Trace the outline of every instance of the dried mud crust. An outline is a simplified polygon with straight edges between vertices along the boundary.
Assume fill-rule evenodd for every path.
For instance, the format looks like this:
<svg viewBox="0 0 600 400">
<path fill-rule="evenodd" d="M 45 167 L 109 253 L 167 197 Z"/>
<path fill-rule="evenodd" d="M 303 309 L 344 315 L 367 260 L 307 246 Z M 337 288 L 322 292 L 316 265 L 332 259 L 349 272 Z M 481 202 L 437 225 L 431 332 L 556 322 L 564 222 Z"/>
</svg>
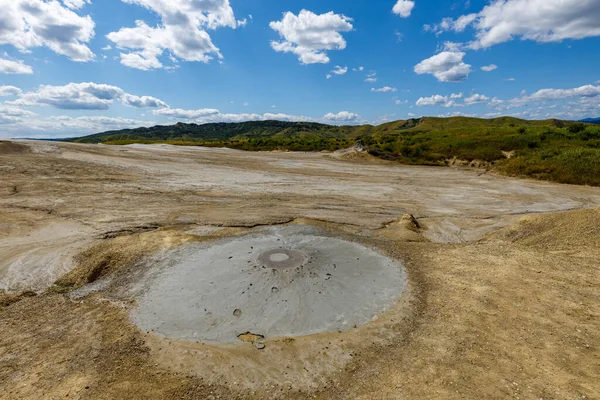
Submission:
<svg viewBox="0 0 600 400">
<path fill-rule="evenodd" d="M 346 233 L 378 238 L 371 243 L 405 264 L 413 297 L 404 318 L 378 325 L 356 345 L 344 339 L 345 349 L 328 338 L 285 338 L 269 343 L 261 351 L 249 343 L 239 343 L 244 357 L 216 353 L 217 374 L 201 358 L 213 348 L 186 347 L 137 330 L 129 321 L 128 303 L 114 302 L 106 291 L 72 301 L 66 294 L 48 293 L 33 297 L 9 295 L 0 311 L 0 399 L 78 398 L 83 399 L 233 399 L 237 398 L 398 399 L 586 399 L 600 398 L 600 293 L 598 209 L 535 216 L 501 230 L 524 214 L 599 206 L 599 189 L 503 178 L 455 169 L 409 167 L 382 163 L 372 164 L 333 160 L 326 155 L 285 153 L 247 153 L 214 149 L 88 146 L 57 143 L 26 142 L 31 153 L 0 154 L 0 241 L 5 249 L 13 249 L 15 242 L 51 226 L 82 225 L 80 237 L 100 240 L 98 252 L 92 254 L 66 290 L 88 281 L 89 273 L 106 261 L 99 278 L 125 279 L 128 264 L 160 248 L 168 238 L 187 237 L 186 230 L 159 229 L 143 232 L 140 227 L 188 225 L 192 231 L 209 231 L 216 226 L 226 227 L 223 235 L 244 232 L 246 227 L 292 222 L 331 225 Z M 314 351 L 321 355 L 299 375 L 291 375 L 286 365 L 276 365 L 282 379 L 266 387 L 263 381 L 254 379 L 254 386 L 241 388 L 232 371 L 239 369 L 250 378 L 281 358 L 280 350 L 300 357 Z M 444 244 L 421 242 L 423 234 L 432 241 L 466 240 L 470 243 Z M 300 375 L 303 390 L 285 385 Z M 400 215 L 412 213 L 421 227 Z M 483 242 L 473 242 L 495 229 Z M 338 364 L 339 354 L 346 354 L 343 365 Z M 193 370 L 189 360 L 202 362 Z"/>
<path fill-rule="evenodd" d="M 358 335 L 359 343 L 334 334 L 320 337 L 286 338 L 266 343 L 262 350 L 244 342 L 234 350 L 165 340 L 138 331 L 130 323 L 125 309 L 97 294 L 75 301 L 56 294 L 27 298 L 0 311 L 0 353 L 9 355 L 0 360 L 0 397 L 13 399 L 50 398 L 61 396 L 95 399 L 122 398 L 244 399 L 275 398 L 304 399 L 310 398 L 325 399 L 454 398 L 591 399 L 600 397 L 598 344 L 600 340 L 599 252 L 596 247 L 572 246 L 572 253 L 552 252 L 537 247 L 489 239 L 485 242 L 455 245 L 371 240 L 388 254 L 405 262 L 412 291 L 409 311 L 401 318 L 374 323 L 367 335 Z M 299 358 L 316 350 L 322 359 L 299 374 L 282 367 L 280 382 L 256 380 L 252 387 L 240 385 L 239 376 L 253 376 L 257 370 L 268 368 L 288 350 Z M 317 384 L 313 387 L 298 385 L 298 378 Z M 341 366 L 322 373 L 320 365 Z M 215 358 L 210 362 L 201 361 L 208 355 Z M 552 221 L 556 215 L 538 217 Z M 594 209 L 586 217 L 595 218 Z M 341 364 L 343 354 L 349 357 Z"/>
<path fill-rule="evenodd" d="M 412 317 L 407 304 L 394 317 L 386 316 L 363 331 L 357 330 L 349 335 L 335 333 L 295 338 L 284 338 L 264 342 L 260 334 L 241 334 L 239 345 L 217 346 L 164 339 L 138 331 L 129 321 L 127 304 L 120 304 L 99 293 L 75 300 L 66 295 L 49 294 L 39 296 L 40 307 L 27 298 L 3 310 L 0 318 L 3 331 L 9 335 L 0 339 L 0 349 L 11 355 L 12 362 L 0 363 L 0 383 L 0 393 L 6 393 L 11 398 L 36 398 L 41 395 L 83 398 L 125 398 L 115 395 L 117 388 L 124 385 L 131 389 L 126 398 L 264 398 L 311 397 L 315 390 L 339 382 L 352 359 L 373 353 L 370 349 L 389 342 L 395 331 L 402 332 L 412 325 Z M 135 260 L 139 251 L 134 240 L 125 243 L 125 236 L 107 240 L 114 252 L 126 253 L 131 250 Z M 109 274 L 126 279 L 136 275 L 139 264 L 132 262 L 111 270 Z M 163 239 L 174 232 L 134 234 L 131 239 L 151 235 Z M 28 380 L 31 373 L 43 376 L 34 385 Z M 53 369 L 49 364 L 55 357 L 61 368 Z M 40 370 L 18 373 L 41 365 Z M 119 372 L 107 375 L 102 373 L 106 369 Z M 38 342 L 30 346 L 25 344 L 37 338 Z M 144 242 L 157 240 L 145 238 Z"/>
<path fill-rule="evenodd" d="M 157 336 L 149 332 L 142 332 L 143 338 L 150 349 L 157 365 L 170 371 L 193 375 L 212 385 L 227 381 L 239 393 L 257 392 L 265 396 L 274 396 L 284 387 L 287 394 L 313 391 L 344 370 L 352 358 L 374 344 L 389 342 L 395 326 L 402 320 L 410 317 L 412 292 L 408 290 L 391 308 L 392 312 L 381 315 L 376 322 L 345 333 L 333 332 L 302 337 L 259 340 L 247 340 L 250 336 L 255 339 L 266 332 L 256 331 L 252 323 L 245 327 L 249 332 L 249 336 L 243 335 L 234 338 L 231 345 L 212 345 Z M 155 273 L 152 260 L 124 265 L 105 276 L 108 285 L 101 285 L 103 296 L 112 301 L 121 302 L 128 310 L 136 311 L 136 297 L 129 294 L 143 288 L 148 276 L 153 277 Z M 138 254 L 140 249 L 136 242 L 143 236 L 145 241 L 149 241 L 148 236 L 168 237 L 176 235 L 176 231 L 162 230 L 132 236 L 131 240 L 120 237 L 107 240 L 107 246 L 120 255 L 117 259 L 129 259 L 123 254 Z M 266 231 L 274 230 L 281 234 L 279 226 L 271 228 L 254 228 L 253 233 L 237 228 L 220 230 L 213 240 L 223 235 L 230 236 L 245 233 L 242 238 L 252 235 L 262 239 Z M 292 224 L 286 230 L 293 229 L 294 235 L 313 232 L 314 228 Z M 75 298 L 80 298 L 90 292 L 85 286 L 73 293 Z M 350 240 L 357 237 L 343 232 L 329 233 Z M 173 308 L 172 313 L 182 313 L 187 306 L 181 305 L 182 309 Z M 181 249 L 197 245 L 189 243 L 180 245 Z M 231 309 L 234 320 L 236 310 Z M 318 231 L 325 234 L 322 226 Z M 250 312 L 247 308 L 242 316 Z M 135 313 L 131 318 L 136 321 Z M 209 242 L 201 246 L 210 246 Z M 172 296 L 167 292 L 163 296 Z M 250 344 L 244 345 L 244 339 Z M 102 284 L 102 277 L 98 283 Z"/>
</svg>

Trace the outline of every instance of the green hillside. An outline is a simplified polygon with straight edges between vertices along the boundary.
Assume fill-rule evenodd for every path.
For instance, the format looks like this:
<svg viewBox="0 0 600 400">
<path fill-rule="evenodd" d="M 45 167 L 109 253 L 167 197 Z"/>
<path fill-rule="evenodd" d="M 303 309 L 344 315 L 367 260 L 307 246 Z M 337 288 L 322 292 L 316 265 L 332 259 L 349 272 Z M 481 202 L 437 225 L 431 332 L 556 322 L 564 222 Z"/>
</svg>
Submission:
<svg viewBox="0 0 600 400">
<path fill-rule="evenodd" d="M 476 160 L 476 164 L 508 175 L 529 177 L 566 183 L 594 185 L 600 186 L 600 127 L 590 124 L 558 120 L 530 121 L 507 117 L 484 119 L 462 117 L 444 118 L 425 117 L 420 119 L 399 120 L 376 126 L 369 125 L 355 126 L 336 126 L 304 122 L 256 121 L 239 123 L 191 124 L 180 123 L 170 126 L 159 126 L 107 132 L 70 140 L 80 143 L 128 144 L 135 143 L 166 143 L 180 145 L 197 145 L 235 148 L 245 150 L 332 151 L 349 147 L 359 139 L 369 147 L 369 153 L 380 158 L 416 165 L 447 165 L 457 161 L 462 164 Z"/>
<path fill-rule="evenodd" d="M 170 126 L 156 126 L 105 132 L 72 140 L 81 143 L 107 143 L 123 141 L 135 142 L 158 141 L 188 141 L 197 142 L 229 140 L 235 138 L 286 137 L 320 136 L 325 137 L 335 137 L 340 135 L 340 128 L 333 126 L 307 122 L 259 121 L 249 121 L 251 122 L 233 123 L 189 124 L 180 123 Z"/>
</svg>

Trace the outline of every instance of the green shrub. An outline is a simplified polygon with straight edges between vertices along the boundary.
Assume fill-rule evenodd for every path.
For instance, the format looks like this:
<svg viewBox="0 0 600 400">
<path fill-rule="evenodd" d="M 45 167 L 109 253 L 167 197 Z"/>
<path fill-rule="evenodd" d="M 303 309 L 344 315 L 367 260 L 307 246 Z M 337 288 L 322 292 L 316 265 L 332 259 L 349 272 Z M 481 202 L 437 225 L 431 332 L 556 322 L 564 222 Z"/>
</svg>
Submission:
<svg viewBox="0 0 600 400">
<path fill-rule="evenodd" d="M 568 127 L 568 131 L 575 134 L 583 131 L 586 129 L 586 125 L 582 123 L 576 123 L 574 124 L 573 124 Z"/>
<path fill-rule="evenodd" d="M 590 127 L 586 127 L 583 131 L 578 132 L 577 136 L 580 140 L 587 141 L 596 139 L 600 139 L 600 127 L 594 127 L 588 126 Z"/>
<path fill-rule="evenodd" d="M 528 176 L 540 179 L 549 180 L 561 183 L 580 184 L 600 186 L 600 149 L 578 148 L 568 148 L 563 150 L 546 151 L 540 152 L 526 156 L 515 157 L 503 163 L 501 170 L 510 175 L 523 176 Z"/>
</svg>

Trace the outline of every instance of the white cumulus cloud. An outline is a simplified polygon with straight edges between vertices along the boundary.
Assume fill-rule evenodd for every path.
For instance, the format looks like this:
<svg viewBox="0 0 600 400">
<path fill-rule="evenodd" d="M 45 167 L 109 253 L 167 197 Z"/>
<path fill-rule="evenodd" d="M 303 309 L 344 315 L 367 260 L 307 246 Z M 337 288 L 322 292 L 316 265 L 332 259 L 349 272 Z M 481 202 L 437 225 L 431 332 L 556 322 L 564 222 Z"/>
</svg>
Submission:
<svg viewBox="0 0 600 400">
<path fill-rule="evenodd" d="M 57 130 L 55 129 L 66 130 L 81 130 L 91 132 L 99 132 L 108 130 L 112 130 L 143 127 L 144 126 L 151 126 L 156 124 L 155 122 L 117 117 L 95 116 L 69 117 L 71 116 L 54 116 L 47 119 L 50 124 L 39 124 L 38 126 L 44 129 Z"/>
<path fill-rule="evenodd" d="M 302 64 L 328 63 L 330 61 L 326 51 L 337 50 L 342 50 L 346 48 L 346 41 L 340 32 L 347 32 L 353 29 L 352 18 L 330 12 L 319 15 L 307 10 L 301 10 L 298 16 L 290 12 L 285 13 L 281 21 L 272 21 L 269 26 L 279 34 L 282 39 L 281 41 L 271 41 L 271 47 L 278 52 L 289 52 L 296 55 Z"/>
<path fill-rule="evenodd" d="M 501 107 L 505 102 L 505 101 L 496 97 L 493 97 L 488 104 L 488 106 L 494 108 Z"/>
<path fill-rule="evenodd" d="M 464 52 L 458 52 L 444 51 L 421 62 L 414 67 L 414 71 L 418 74 L 432 74 L 441 82 L 458 82 L 466 80 L 471 70 L 471 65 L 467 64 L 463 62 Z"/>
<path fill-rule="evenodd" d="M 467 105 L 471 105 L 475 104 L 488 102 L 490 100 L 487 96 L 479 94 L 473 94 L 473 95 L 464 99 L 465 104 Z"/>
<path fill-rule="evenodd" d="M 3 125 L 20 123 L 24 121 L 23 118 L 30 118 L 36 115 L 36 114 L 32 112 L 18 107 L 10 106 L 0 105 L 0 124 Z"/>
<path fill-rule="evenodd" d="M 398 0 L 396 4 L 394 6 L 392 10 L 393 12 L 403 18 L 406 18 L 410 16 L 415 5 L 415 2 L 410 0 Z"/>
<path fill-rule="evenodd" d="M 164 67 L 159 58 L 166 50 L 172 56 L 185 61 L 208 62 L 216 56 L 222 58 L 220 51 L 213 43 L 211 38 L 206 30 L 221 27 L 236 28 L 239 24 L 230 5 L 228 0 L 121 0 L 127 3 L 136 4 L 152 11 L 159 15 L 161 22 L 158 26 L 150 26 L 142 20 L 135 21 L 135 27 L 123 27 L 118 31 L 109 33 L 107 37 L 120 49 L 127 51 L 121 53 L 121 63 L 129 67 L 144 70 L 156 69 Z"/>
<path fill-rule="evenodd" d="M 164 108 L 169 106 L 166 103 L 156 98 L 149 96 L 137 96 L 126 93 L 123 93 L 119 99 L 123 104 L 133 107 L 138 108 Z"/>
<path fill-rule="evenodd" d="M 75 110 L 107 110 L 114 101 L 118 101 L 125 105 L 140 108 L 164 108 L 169 106 L 161 100 L 148 96 L 137 96 L 127 93 L 122 89 L 113 85 L 89 83 L 70 83 L 63 86 L 41 85 L 38 90 L 19 94 L 19 99 L 6 103 L 18 106 L 48 106 L 60 109 Z"/>
<path fill-rule="evenodd" d="M 27 137 L 31 138 L 62 137 L 71 137 L 112 130 L 118 130 L 122 129 L 156 125 L 155 121 L 140 120 L 117 117 L 95 116 L 88 116 L 74 117 L 62 115 L 47 117 L 45 118 L 35 117 L 35 114 L 24 120 L 17 120 L 4 126 L 5 130 L 4 134 L 8 137 Z M 0 116 L 0 124 L 3 120 Z"/>
<path fill-rule="evenodd" d="M 331 72 L 334 74 L 339 75 L 343 75 L 347 73 L 348 69 L 349 68 L 345 67 L 336 66 Z"/>
<path fill-rule="evenodd" d="M 41 47 L 46 47 L 59 54 L 67 56 L 73 61 L 84 62 L 94 60 L 94 54 L 86 44 L 94 37 L 95 24 L 90 16 L 81 16 L 57 1 L 27 0 L 3 0 L 0 9 L 0 45 L 10 45 L 22 52 L 30 52 L 32 48 Z M 72 0 L 71 5 L 78 3 Z"/>
<path fill-rule="evenodd" d="M 21 89 L 13 86 L 0 86 L 0 97 L 3 96 L 16 96 L 22 93 Z"/>
<path fill-rule="evenodd" d="M 416 105 L 420 107 L 423 106 L 436 106 L 447 107 L 445 108 L 451 107 L 460 106 L 455 100 L 463 97 L 462 93 L 457 94 L 452 94 L 449 96 L 443 96 L 438 94 L 428 97 L 421 97 L 417 100 Z"/>
<path fill-rule="evenodd" d="M 78 9 L 82 8 L 85 4 L 89 4 L 92 2 L 89 0 L 63 0 L 63 3 L 69 8 L 74 9 Z"/>
<path fill-rule="evenodd" d="M 540 102 L 543 101 L 552 101 L 568 99 L 587 98 L 595 98 L 600 96 L 600 86 L 588 85 L 569 89 L 541 89 L 530 95 L 526 95 L 511 101 L 514 103 Z"/>
<path fill-rule="evenodd" d="M 329 79 L 334 75 L 331 74 L 338 75 L 343 75 L 347 73 L 348 69 L 348 67 L 335 66 L 333 70 L 331 70 L 329 74 L 326 75 L 326 78 Z"/>
<path fill-rule="evenodd" d="M 377 82 L 377 76 L 376 72 L 372 72 L 368 74 L 367 75 L 367 79 L 366 77 L 365 82 L 369 82 L 372 83 Z"/>
<path fill-rule="evenodd" d="M 600 2 L 596 0 L 493 0 L 478 13 L 464 15 L 455 20 L 446 18 L 432 30 L 439 32 L 451 30 L 459 32 L 470 26 L 475 30 L 475 39 L 469 43 L 469 47 L 473 49 L 486 48 L 518 38 L 540 42 L 557 42 L 567 39 L 580 39 L 590 37 L 600 36 Z"/>
<path fill-rule="evenodd" d="M 220 114 L 219 110 L 215 109 L 199 109 L 193 110 L 177 109 L 165 108 L 163 109 L 153 110 L 154 115 L 166 116 L 171 118 L 180 119 L 195 119 L 202 118 L 215 115 Z"/>
<path fill-rule="evenodd" d="M 498 68 L 497 65 L 493 64 L 485 66 L 483 66 L 481 68 L 481 70 L 486 72 L 490 72 L 497 69 Z"/>
<path fill-rule="evenodd" d="M 442 118 L 461 117 L 477 117 L 477 115 L 473 114 L 464 113 L 459 111 L 454 111 L 456 112 L 450 112 L 443 114 L 438 114 L 437 117 Z"/>
<path fill-rule="evenodd" d="M 9 74 L 32 74 L 33 70 L 31 66 L 27 65 L 21 60 L 15 60 L 3 58 L 0 58 L 0 73 Z M 4 56 L 7 57 L 6 53 Z"/>
<path fill-rule="evenodd" d="M 382 93 L 389 92 L 396 92 L 397 90 L 397 88 L 386 86 L 385 86 L 381 88 L 371 88 L 371 92 L 378 92 Z"/>
<path fill-rule="evenodd" d="M 337 113 L 328 113 L 322 118 L 327 121 L 336 122 L 354 123 L 359 121 L 361 119 L 360 115 L 346 111 L 342 111 Z"/>
<path fill-rule="evenodd" d="M 194 110 L 176 109 L 164 108 L 166 109 L 156 109 L 152 111 L 154 115 L 166 117 L 177 120 L 186 120 L 200 124 L 207 123 L 230 122 L 261 121 L 269 120 L 290 121 L 312 121 L 309 117 L 292 115 L 281 113 L 266 113 L 262 114 L 252 113 L 222 113 L 216 109 L 198 109 Z"/>
</svg>

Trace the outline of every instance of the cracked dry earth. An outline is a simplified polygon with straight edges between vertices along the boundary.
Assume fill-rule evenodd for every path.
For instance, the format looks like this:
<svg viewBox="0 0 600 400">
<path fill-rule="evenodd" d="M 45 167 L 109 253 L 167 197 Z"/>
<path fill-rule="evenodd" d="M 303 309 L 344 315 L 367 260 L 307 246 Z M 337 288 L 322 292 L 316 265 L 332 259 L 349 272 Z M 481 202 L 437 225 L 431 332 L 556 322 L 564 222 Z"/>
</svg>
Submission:
<svg viewBox="0 0 600 400">
<path fill-rule="evenodd" d="M 331 154 L 258 152 L 155 145 L 115 147 L 44 142 L 0 142 L 0 399 L 313 399 L 600 399 L 600 189 L 501 177 L 480 170 L 405 166 L 362 157 L 350 160 Z M 346 326 L 344 316 L 353 316 L 351 307 L 340 309 L 335 330 L 312 330 L 305 336 L 283 336 L 253 330 L 255 325 L 222 343 L 183 339 L 138 328 L 135 322 L 140 305 L 156 292 L 171 300 L 166 310 L 200 324 L 177 300 L 182 292 L 206 301 L 209 291 L 195 292 L 192 278 L 182 290 L 163 284 L 186 265 L 184 272 L 207 288 L 204 278 L 226 289 L 237 283 L 234 270 L 221 282 L 210 265 L 236 266 L 233 249 L 217 264 L 204 265 L 203 253 L 228 248 L 251 239 L 266 241 L 275 232 L 309 233 L 316 243 L 350 243 L 402 271 L 403 289 L 369 322 Z M 328 264 L 322 275 L 343 292 L 345 285 L 353 288 L 356 311 L 380 295 L 387 283 L 371 278 L 363 292 L 344 282 Z M 350 279 L 366 279 L 374 264 L 364 260 L 348 270 Z M 300 250 L 267 250 L 275 264 L 295 255 Z M 227 318 L 248 318 L 248 310 L 236 303 Z M 198 268 L 177 260 L 189 251 Z M 286 314 L 306 312 L 287 303 Z M 267 292 L 281 300 L 286 288 Z M 249 267 L 258 258 L 247 248 Z M 317 296 L 306 286 L 299 285 L 307 296 Z M 302 257 L 293 267 L 309 266 Z M 277 332 L 276 322 L 265 325 Z M 308 270 L 313 281 L 318 270 Z"/>
</svg>

